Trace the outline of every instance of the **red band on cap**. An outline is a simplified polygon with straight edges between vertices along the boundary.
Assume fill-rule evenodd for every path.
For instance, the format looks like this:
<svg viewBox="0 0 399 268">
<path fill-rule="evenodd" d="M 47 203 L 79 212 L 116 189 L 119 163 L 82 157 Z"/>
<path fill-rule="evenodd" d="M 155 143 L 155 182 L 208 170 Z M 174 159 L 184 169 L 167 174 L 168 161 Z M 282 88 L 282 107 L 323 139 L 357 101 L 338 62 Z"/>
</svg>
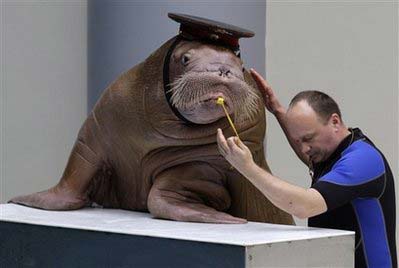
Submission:
<svg viewBox="0 0 399 268">
<path fill-rule="evenodd" d="M 188 38 L 189 39 L 200 39 L 211 40 L 209 41 L 220 43 L 228 46 L 235 50 L 239 48 L 238 38 L 236 38 L 230 35 L 226 32 L 223 33 L 224 29 L 223 31 L 222 28 L 218 34 L 217 29 L 212 31 L 204 29 L 189 27 L 191 26 L 183 25 L 183 23 L 180 27 L 180 34 L 184 37 Z"/>
</svg>

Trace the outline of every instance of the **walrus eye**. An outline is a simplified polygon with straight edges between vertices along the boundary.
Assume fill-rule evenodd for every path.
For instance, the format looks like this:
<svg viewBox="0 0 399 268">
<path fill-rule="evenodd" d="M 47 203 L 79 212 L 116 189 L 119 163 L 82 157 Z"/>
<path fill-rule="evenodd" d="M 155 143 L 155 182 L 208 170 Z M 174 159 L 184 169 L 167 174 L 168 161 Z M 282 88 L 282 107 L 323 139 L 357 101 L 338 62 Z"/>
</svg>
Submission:
<svg viewBox="0 0 399 268">
<path fill-rule="evenodd" d="M 189 55 L 186 54 L 182 56 L 181 61 L 183 65 L 187 65 L 190 59 Z"/>
</svg>

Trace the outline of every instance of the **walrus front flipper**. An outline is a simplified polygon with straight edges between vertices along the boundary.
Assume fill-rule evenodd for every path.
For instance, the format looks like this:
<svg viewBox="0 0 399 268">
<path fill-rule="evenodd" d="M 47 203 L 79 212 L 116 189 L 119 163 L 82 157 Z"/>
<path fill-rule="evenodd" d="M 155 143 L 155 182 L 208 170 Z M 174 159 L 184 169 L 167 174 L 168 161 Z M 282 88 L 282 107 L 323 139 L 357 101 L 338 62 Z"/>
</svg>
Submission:
<svg viewBox="0 0 399 268">
<path fill-rule="evenodd" d="M 167 170 L 157 176 L 152 187 L 147 200 L 148 209 L 154 217 L 181 221 L 215 223 L 246 223 L 246 220 L 232 216 L 224 212 L 230 205 L 230 197 L 227 191 L 221 183 L 220 175 L 213 168 L 208 165 L 199 163 L 194 163 Z"/>
<path fill-rule="evenodd" d="M 102 164 L 102 159 L 99 154 L 100 150 L 93 131 L 95 126 L 93 117 L 91 115 L 83 125 L 80 131 L 68 161 L 67 166 L 59 183 L 48 190 L 28 195 L 13 198 L 9 202 L 23 205 L 31 207 L 40 208 L 50 210 L 67 210 L 78 209 L 85 206 L 89 201 L 87 197 L 87 191 L 90 183 L 93 177 Z"/>
</svg>

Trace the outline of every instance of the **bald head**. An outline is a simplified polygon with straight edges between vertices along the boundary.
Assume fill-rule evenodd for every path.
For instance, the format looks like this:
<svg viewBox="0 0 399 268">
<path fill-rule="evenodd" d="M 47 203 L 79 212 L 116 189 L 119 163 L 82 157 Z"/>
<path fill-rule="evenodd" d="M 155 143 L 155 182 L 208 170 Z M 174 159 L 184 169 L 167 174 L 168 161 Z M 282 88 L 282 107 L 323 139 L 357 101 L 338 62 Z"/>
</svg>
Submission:
<svg viewBox="0 0 399 268">
<path fill-rule="evenodd" d="M 318 115 L 313 108 L 309 105 L 307 101 L 303 100 L 302 100 L 292 105 L 290 105 L 287 111 L 287 116 L 292 124 L 296 124 L 296 123 L 300 124 L 309 123 L 314 121 L 314 122 L 318 121 L 318 123 L 324 123 L 325 120 Z"/>
<path fill-rule="evenodd" d="M 328 119 L 330 118 L 333 113 L 337 114 L 342 120 L 342 116 L 339 108 L 337 103 L 328 95 L 322 92 L 318 91 L 302 91 L 295 96 L 290 102 L 289 109 L 293 108 L 297 104 L 304 101 L 308 104 L 318 116 L 322 122 L 327 123 Z"/>
</svg>

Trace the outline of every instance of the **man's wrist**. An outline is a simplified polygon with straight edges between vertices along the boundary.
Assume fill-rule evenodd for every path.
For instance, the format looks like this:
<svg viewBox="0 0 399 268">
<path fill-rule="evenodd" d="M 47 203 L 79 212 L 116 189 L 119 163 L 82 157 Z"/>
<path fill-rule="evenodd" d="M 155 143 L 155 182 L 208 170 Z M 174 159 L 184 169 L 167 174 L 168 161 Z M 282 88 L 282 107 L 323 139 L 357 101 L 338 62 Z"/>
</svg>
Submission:
<svg viewBox="0 0 399 268">
<path fill-rule="evenodd" d="M 259 173 L 259 169 L 262 169 L 253 161 L 247 164 L 242 172 L 244 176 L 251 180 L 252 179 L 258 175 L 255 175 Z"/>
</svg>

